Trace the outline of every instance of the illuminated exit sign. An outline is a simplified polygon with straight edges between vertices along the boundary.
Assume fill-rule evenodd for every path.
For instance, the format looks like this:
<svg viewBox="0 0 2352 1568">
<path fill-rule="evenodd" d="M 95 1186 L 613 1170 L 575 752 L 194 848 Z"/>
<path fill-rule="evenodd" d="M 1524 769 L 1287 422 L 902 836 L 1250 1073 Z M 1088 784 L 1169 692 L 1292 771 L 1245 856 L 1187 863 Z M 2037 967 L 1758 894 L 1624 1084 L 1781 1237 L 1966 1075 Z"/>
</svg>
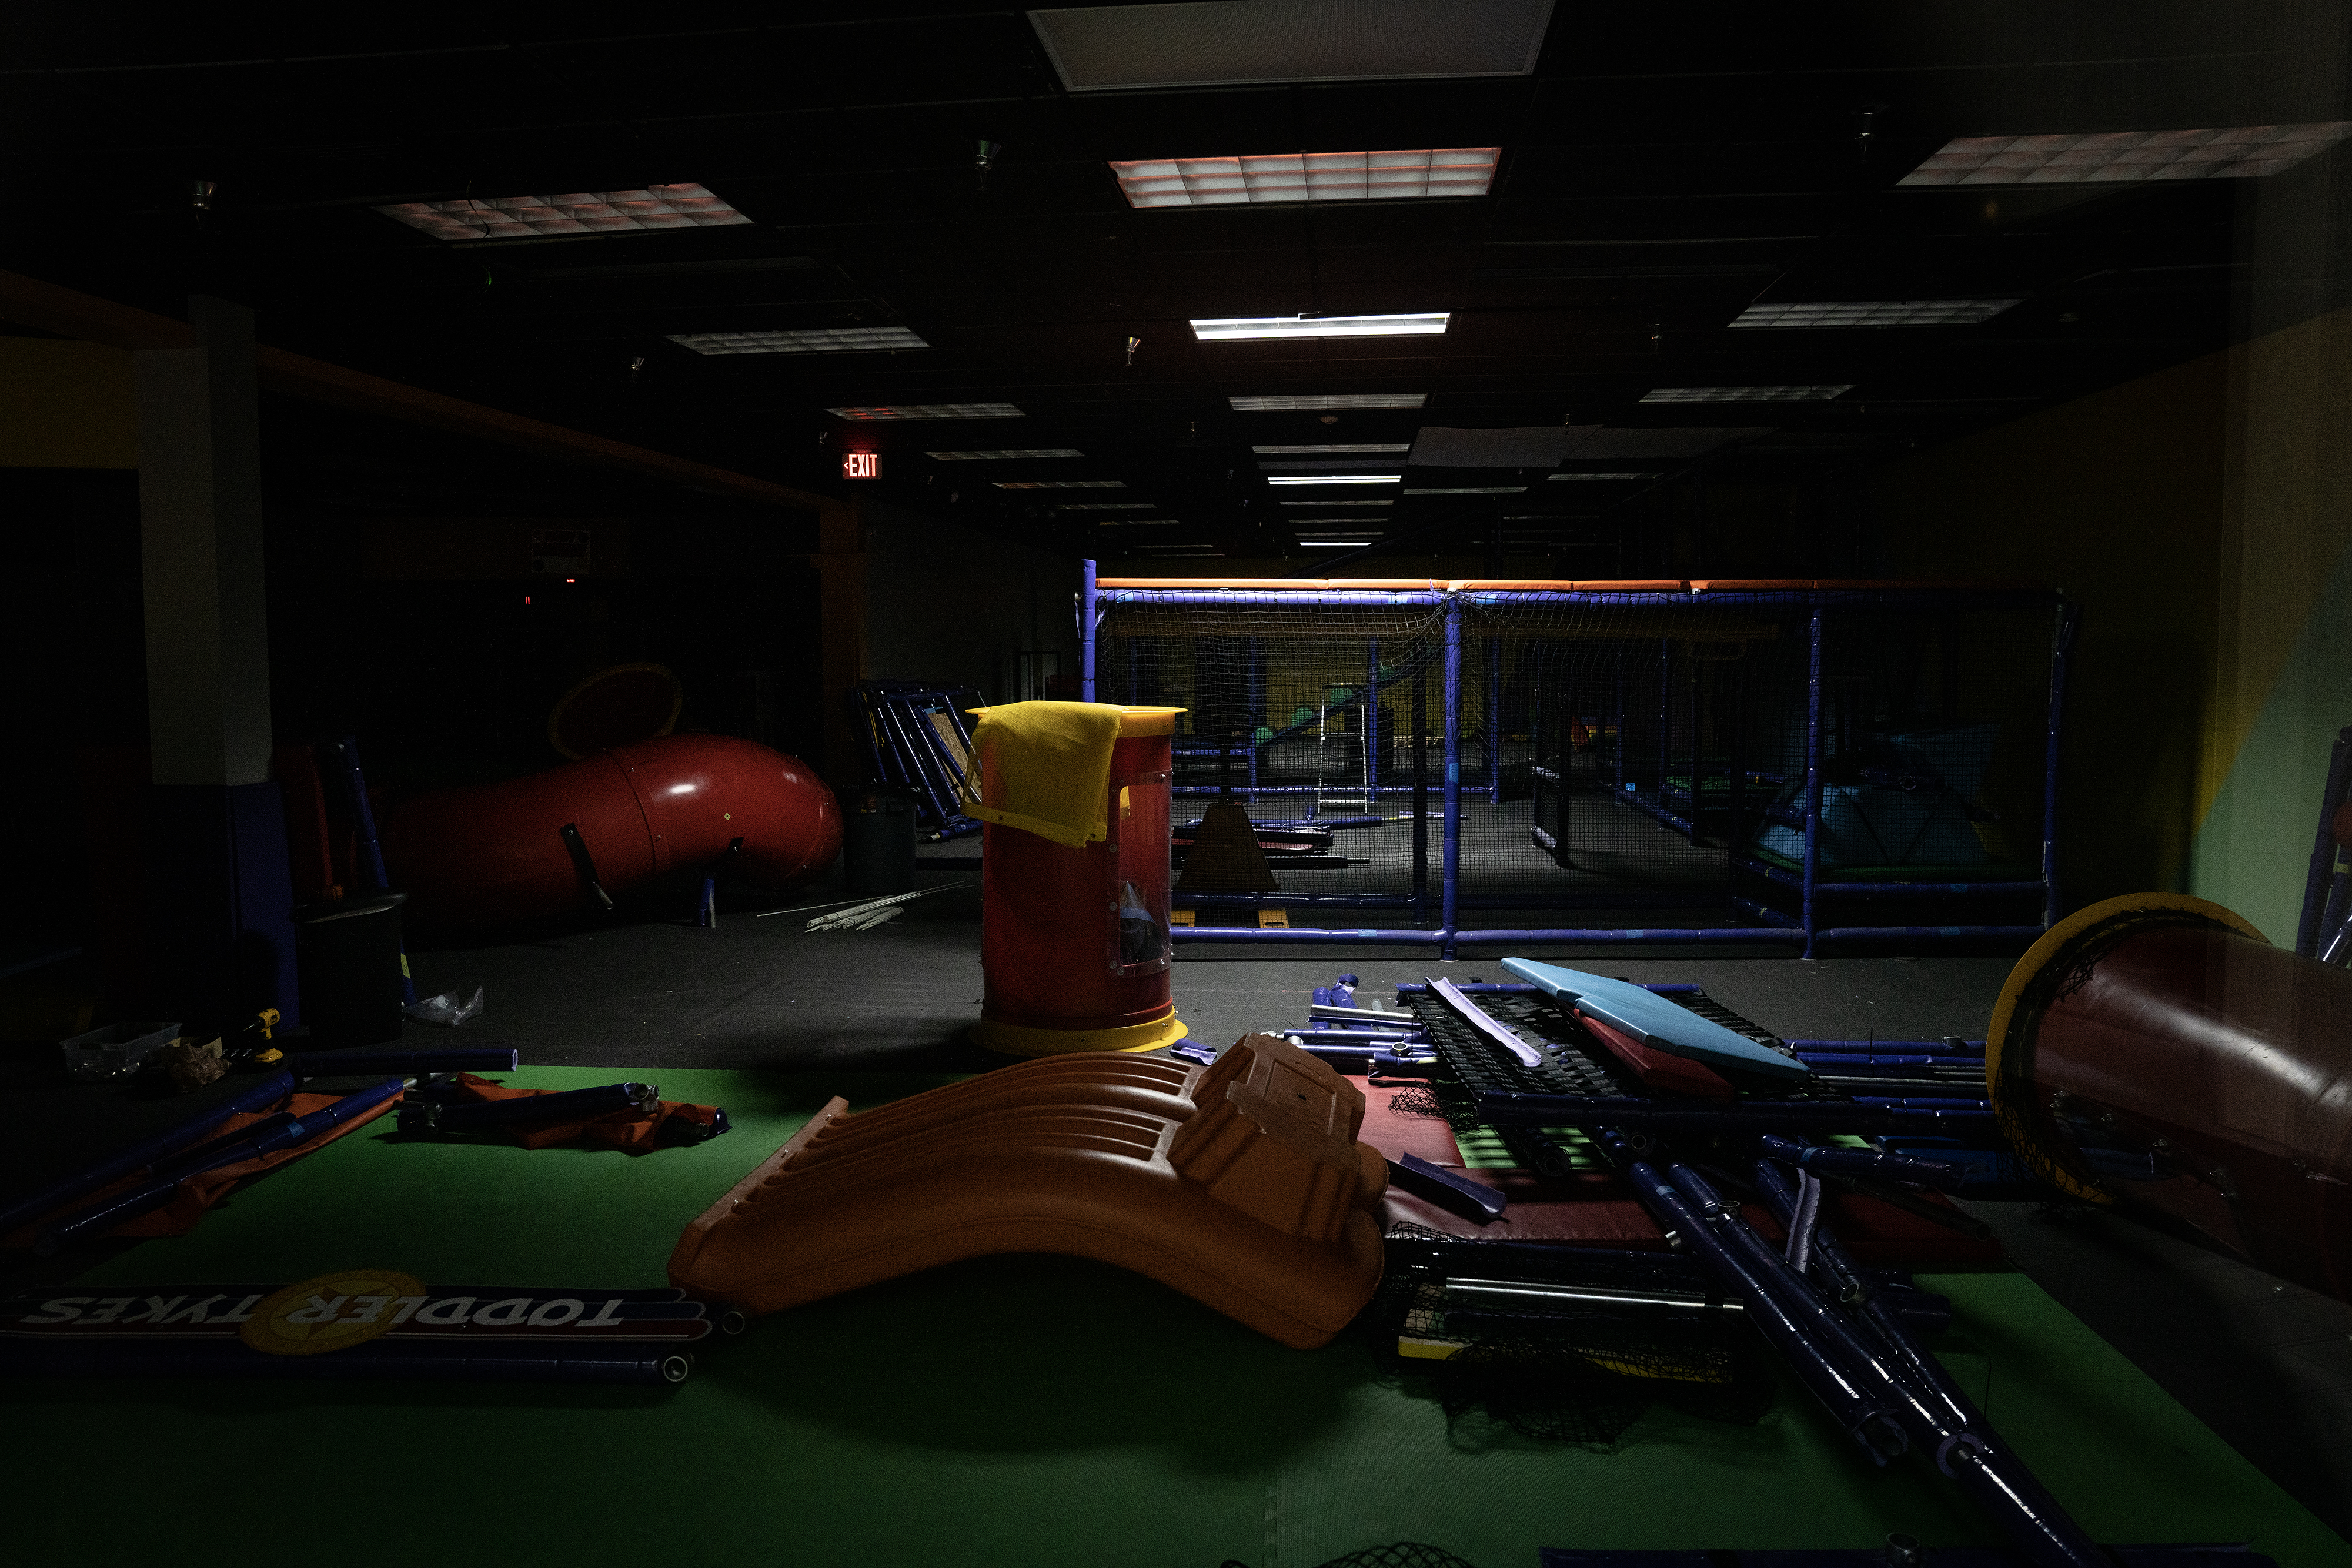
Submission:
<svg viewBox="0 0 2352 1568">
<path fill-rule="evenodd" d="M 847 452 L 843 455 L 843 476 L 847 479 L 876 479 L 879 477 L 879 454 L 873 452 Z"/>
</svg>

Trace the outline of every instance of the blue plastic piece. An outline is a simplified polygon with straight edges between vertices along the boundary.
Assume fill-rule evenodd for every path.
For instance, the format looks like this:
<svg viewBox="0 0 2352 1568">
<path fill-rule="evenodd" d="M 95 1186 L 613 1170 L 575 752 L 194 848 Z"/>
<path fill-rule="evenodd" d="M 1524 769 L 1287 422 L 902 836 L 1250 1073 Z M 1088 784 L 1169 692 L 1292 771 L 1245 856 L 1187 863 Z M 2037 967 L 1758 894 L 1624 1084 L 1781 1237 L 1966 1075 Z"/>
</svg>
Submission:
<svg viewBox="0 0 2352 1568">
<path fill-rule="evenodd" d="M 1713 1066 L 1725 1066 L 1787 1080 L 1802 1080 L 1811 1076 L 1810 1068 L 1730 1030 L 1637 985 L 1530 960 L 1507 956 L 1505 969 L 1542 988 L 1549 995 L 1572 1002 L 1581 1011 L 1606 1021 L 1654 1049 Z"/>
</svg>

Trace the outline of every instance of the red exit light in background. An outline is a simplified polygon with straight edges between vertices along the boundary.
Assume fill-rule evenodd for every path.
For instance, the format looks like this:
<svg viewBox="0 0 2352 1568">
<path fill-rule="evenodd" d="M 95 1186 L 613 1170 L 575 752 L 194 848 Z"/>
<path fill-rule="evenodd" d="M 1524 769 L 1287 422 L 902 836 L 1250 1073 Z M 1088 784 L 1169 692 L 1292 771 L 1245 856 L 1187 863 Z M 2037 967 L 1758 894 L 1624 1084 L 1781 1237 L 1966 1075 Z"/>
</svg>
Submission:
<svg viewBox="0 0 2352 1568">
<path fill-rule="evenodd" d="M 843 477 L 850 479 L 874 479 L 879 477 L 879 454 L 872 452 L 847 452 L 843 455 Z"/>
</svg>

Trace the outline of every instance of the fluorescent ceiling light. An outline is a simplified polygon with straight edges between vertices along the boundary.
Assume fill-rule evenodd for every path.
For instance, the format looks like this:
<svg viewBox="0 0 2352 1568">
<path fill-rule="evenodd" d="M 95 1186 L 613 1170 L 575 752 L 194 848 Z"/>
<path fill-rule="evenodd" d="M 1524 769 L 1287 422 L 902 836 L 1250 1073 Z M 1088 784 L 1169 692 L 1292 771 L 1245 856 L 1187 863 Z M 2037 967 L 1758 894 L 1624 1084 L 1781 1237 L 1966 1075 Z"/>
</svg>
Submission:
<svg viewBox="0 0 2352 1568">
<path fill-rule="evenodd" d="M 1369 538 L 1334 539 L 1302 539 L 1298 541 L 1301 548 L 1346 548 L 1367 547 L 1376 541 Z"/>
<path fill-rule="evenodd" d="M 1055 509 L 1059 512 L 1098 510 L 1157 510 L 1157 502 L 1132 502 L 1066 503 L 1058 506 Z"/>
<path fill-rule="evenodd" d="M 2243 128 L 1955 138 L 1897 183 L 1902 186 L 2104 183 L 2263 176 L 2283 171 L 2352 133 L 2352 120 Z"/>
<path fill-rule="evenodd" d="M 1974 323 L 1986 320 L 2021 302 L 2016 298 L 1869 301 L 1829 301 L 1757 305 L 1749 307 L 1727 325 L 1734 329 L 1784 328 L 1917 327 Z"/>
<path fill-rule="evenodd" d="M 1297 536 L 1301 540 L 1311 538 L 1360 538 L 1383 537 L 1381 530 L 1358 528 L 1346 529 L 1296 529 Z M 1307 519 L 1311 520 L 1345 520 L 1341 519 Z"/>
<path fill-rule="evenodd" d="M 1310 459 L 1277 459 L 1258 462 L 1257 466 L 1262 472 L 1315 472 L 1395 470 L 1404 465 L 1394 456 L 1380 457 L 1328 457 Z"/>
<path fill-rule="evenodd" d="M 636 190 L 394 204 L 376 207 L 377 211 L 444 241 L 457 242 L 635 232 L 747 225 L 752 221 L 699 184 L 679 183 Z"/>
<path fill-rule="evenodd" d="M 877 328 L 671 334 L 667 340 L 706 355 L 845 352 L 929 348 L 929 343 L 903 326 Z"/>
<path fill-rule="evenodd" d="M 1284 500 L 1278 505 L 1292 507 L 1360 507 L 1393 506 L 1393 497 L 1349 499 L 1328 498 L 1318 499 Z"/>
<path fill-rule="evenodd" d="M 1584 472 L 1580 473 L 1556 473 L 1549 476 L 1551 482 L 1572 481 L 1629 481 L 1661 477 L 1659 474 L 1648 472 Z"/>
<path fill-rule="evenodd" d="M 1396 484 L 1401 482 L 1401 475 L 1347 474 L 1306 476 L 1280 475 L 1269 476 L 1267 482 L 1275 486 L 1323 485 L 1329 484 Z"/>
<path fill-rule="evenodd" d="M 1470 495 L 1522 494 L 1528 486 L 1481 486 L 1409 488 L 1402 492 L 1407 496 Z"/>
<path fill-rule="evenodd" d="M 1400 453 L 1411 451 L 1411 443 L 1392 443 L 1389 444 L 1363 444 L 1255 445 L 1252 449 L 1255 455 L 1271 455 L 1350 454 L 1362 453 Z"/>
<path fill-rule="evenodd" d="M 1114 479 L 1083 479 L 1050 481 L 994 481 L 994 487 L 1013 489 L 1073 489 L 1125 488 L 1124 482 Z"/>
<path fill-rule="evenodd" d="M 1836 385 L 1733 386 L 1726 387 L 1665 387 L 1650 390 L 1639 401 L 1644 403 L 1675 403 L 1827 401 L 1853 390 L 1852 384 Z"/>
<path fill-rule="evenodd" d="M 1131 206 L 1139 208 L 1486 196 L 1490 190 L 1499 148 L 1455 149 L 1326 153 L 1297 153 L 1115 162 L 1110 166 Z"/>
<path fill-rule="evenodd" d="M 1297 396 L 1229 396 L 1230 406 L 1237 412 L 1322 411 L 1423 407 L 1428 394 L 1336 394 Z"/>
<path fill-rule="evenodd" d="M 887 421 L 919 419 L 948 419 L 1024 417 L 1023 411 L 1005 402 L 964 403 L 917 404 L 827 408 L 825 412 L 845 419 L 861 421 Z"/>
<path fill-rule="evenodd" d="M 1200 341 L 1437 335 L 1446 331 L 1450 312 L 1341 316 L 1255 317 L 1223 319 L 1192 319 L 1189 323 Z"/>
<path fill-rule="evenodd" d="M 1051 449 L 1011 449 L 929 451 L 925 455 L 940 461 L 1076 458 L 1085 455 L 1077 449 L 1055 448 Z"/>
</svg>

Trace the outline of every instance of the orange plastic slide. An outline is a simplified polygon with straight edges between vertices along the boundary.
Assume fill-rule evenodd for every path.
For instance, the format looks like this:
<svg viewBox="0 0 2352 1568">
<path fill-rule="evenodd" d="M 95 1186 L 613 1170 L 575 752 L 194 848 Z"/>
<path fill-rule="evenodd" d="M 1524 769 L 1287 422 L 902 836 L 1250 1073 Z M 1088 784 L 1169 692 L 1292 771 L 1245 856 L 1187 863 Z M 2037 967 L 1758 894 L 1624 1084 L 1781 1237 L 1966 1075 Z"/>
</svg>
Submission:
<svg viewBox="0 0 2352 1568">
<path fill-rule="evenodd" d="M 1064 1055 L 1039 1059 L 852 1115 L 838 1097 L 684 1231 L 669 1262 L 671 1282 L 696 1296 L 763 1314 L 961 1259 L 994 1253 L 1050 1252 L 1089 1257 L 1152 1277 L 1292 1347 L 1323 1345 L 1368 1301 L 1381 1277 L 1384 1157 L 1355 1139 L 1365 1112 L 1361 1091 L 1311 1054 L 1277 1039 L 1250 1034 L 1206 1067 L 1160 1058 Z"/>
</svg>

